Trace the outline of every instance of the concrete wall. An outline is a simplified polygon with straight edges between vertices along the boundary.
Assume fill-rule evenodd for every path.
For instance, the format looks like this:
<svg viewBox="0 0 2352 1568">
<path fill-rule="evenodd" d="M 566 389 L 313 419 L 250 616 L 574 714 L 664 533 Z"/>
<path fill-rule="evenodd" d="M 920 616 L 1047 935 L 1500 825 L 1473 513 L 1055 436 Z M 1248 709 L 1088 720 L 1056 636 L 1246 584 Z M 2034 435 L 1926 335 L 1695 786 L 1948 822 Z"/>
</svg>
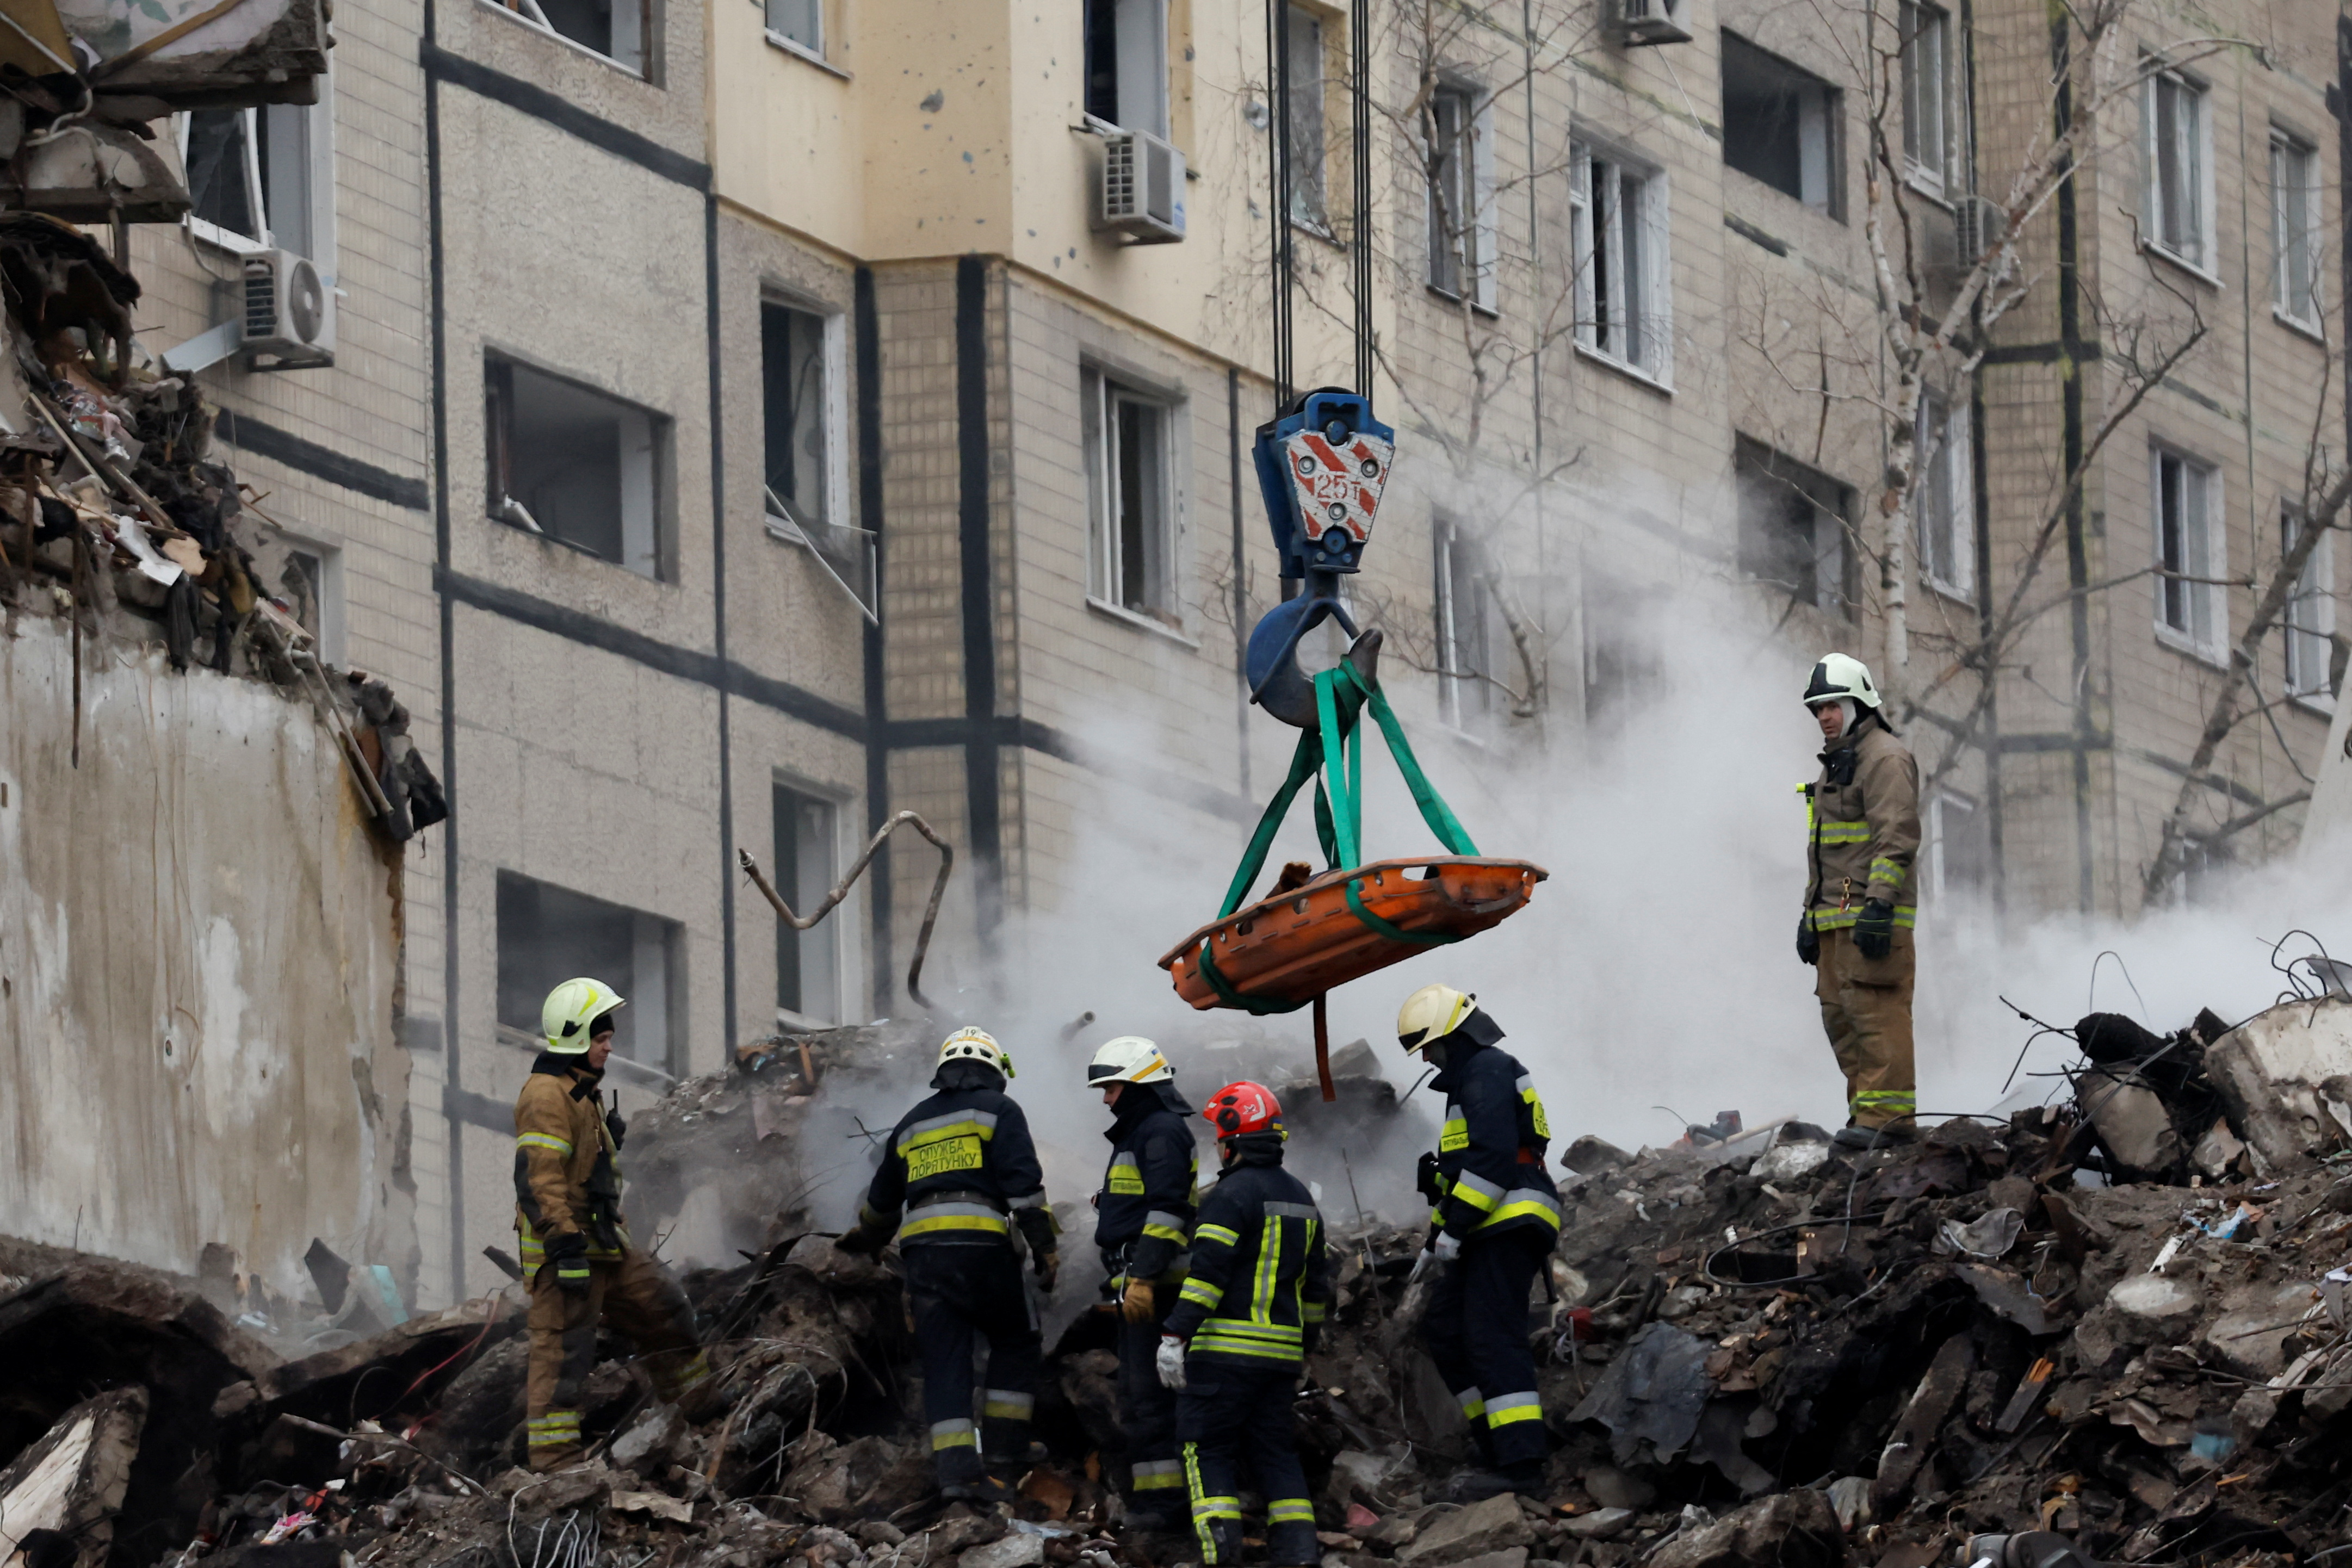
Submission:
<svg viewBox="0 0 2352 1568">
<path fill-rule="evenodd" d="M 386 1262 L 413 1287 L 418 1263 L 409 1158 L 406 1053 L 396 1043 L 394 1013 L 403 913 L 401 870 L 364 822 L 345 764 L 313 712 L 272 687 L 202 672 L 169 674 L 162 648 L 102 642 L 84 649 L 79 767 L 74 767 L 70 634 L 58 620 L 24 616 L 0 653 L 0 1207 L 10 1233 L 193 1273 L 206 1242 L 228 1244 L 277 1289 L 293 1294 L 306 1278 L 299 1259 L 315 1236 L 351 1260 Z"/>
</svg>

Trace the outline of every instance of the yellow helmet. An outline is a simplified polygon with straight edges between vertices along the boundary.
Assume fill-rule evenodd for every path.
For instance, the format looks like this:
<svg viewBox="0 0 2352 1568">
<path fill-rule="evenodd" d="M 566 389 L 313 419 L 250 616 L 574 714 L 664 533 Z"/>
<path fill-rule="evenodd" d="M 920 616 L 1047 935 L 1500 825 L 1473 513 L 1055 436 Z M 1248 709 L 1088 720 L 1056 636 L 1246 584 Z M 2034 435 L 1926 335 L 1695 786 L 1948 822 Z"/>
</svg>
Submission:
<svg viewBox="0 0 2352 1568">
<path fill-rule="evenodd" d="M 1010 1079 L 1016 1075 L 1009 1056 L 991 1035 L 975 1026 L 964 1026 L 950 1035 L 943 1042 L 938 1057 L 938 1065 L 943 1066 L 951 1060 L 974 1060 L 992 1068 Z"/>
<path fill-rule="evenodd" d="M 1442 984 L 1432 984 L 1416 990 L 1403 1003 L 1398 1018 L 1397 1030 L 1401 1043 L 1408 1052 L 1423 1049 L 1454 1031 L 1476 1009 L 1476 996 Z"/>
<path fill-rule="evenodd" d="M 584 1053 L 591 1047 L 590 1028 L 598 1018 L 625 1005 L 625 999 L 596 978 L 578 977 L 564 981 L 550 992 L 542 1006 L 542 1030 L 549 1051 L 564 1054 Z"/>
</svg>

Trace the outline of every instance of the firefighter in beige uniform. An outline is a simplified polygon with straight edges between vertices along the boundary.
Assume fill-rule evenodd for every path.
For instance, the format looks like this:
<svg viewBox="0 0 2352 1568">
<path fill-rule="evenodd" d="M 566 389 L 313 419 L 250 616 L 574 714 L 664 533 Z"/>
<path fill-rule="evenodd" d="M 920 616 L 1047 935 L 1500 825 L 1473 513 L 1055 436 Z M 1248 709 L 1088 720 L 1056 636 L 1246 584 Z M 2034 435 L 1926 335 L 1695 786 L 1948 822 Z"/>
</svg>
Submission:
<svg viewBox="0 0 2352 1568">
<path fill-rule="evenodd" d="M 1821 778 L 1801 788 L 1808 805 L 1808 883 L 1797 944 L 1801 961 L 1817 967 L 1817 994 L 1826 1031 L 1847 1082 L 1849 1121 L 1835 1141 L 1852 1148 L 1909 1138 L 1916 1113 L 1912 1008 L 1916 965 L 1914 936 L 1917 891 L 1914 862 L 1921 841 L 1917 768 L 1912 754 L 1893 734 L 1867 667 L 1849 655 L 1831 653 L 1815 666 L 1803 700 L 1813 709 L 1825 743 Z"/>
<path fill-rule="evenodd" d="M 661 1397 L 679 1401 L 692 1420 L 698 1397 L 714 1389 L 705 1352 L 698 1347 L 694 1312 L 678 1282 L 657 1260 L 631 1244 L 620 1212 L 618 1153 L 625 1125 L 616 1112 L 606 1113 L 599 1089 L 623 998 L 594 979 L 574 978 L 555 988 L 542 1008 L 547 1049 L 536 1058 L 515 1106 L 519 1250 L 529 1285 L 527 1405 L 528 1457 L 532 1469 L 555 1469 L 582 1458 L 581 1402 L 594 1363 L 597 1325 L 604 1320 L 636 1344 Z"/>
</svg>

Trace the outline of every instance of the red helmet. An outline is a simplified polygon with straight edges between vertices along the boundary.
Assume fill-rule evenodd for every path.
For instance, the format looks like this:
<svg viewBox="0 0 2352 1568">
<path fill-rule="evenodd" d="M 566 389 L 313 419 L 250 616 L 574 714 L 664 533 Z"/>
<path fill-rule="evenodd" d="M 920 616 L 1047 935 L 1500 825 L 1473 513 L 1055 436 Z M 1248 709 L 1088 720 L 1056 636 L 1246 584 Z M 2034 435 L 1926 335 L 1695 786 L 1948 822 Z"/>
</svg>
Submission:
<svg viewBox="0 0 2352 1568">
<path fill-rule="evenodd" d="M 1212 1093 L 1202 1113 L 1215 1128 L 1219 1140 L 1255 1133 L 1285 1133 L 1280 1104 L 1272 1091 L 1255 1082 L 1237 1081 Z"/>
</svg>

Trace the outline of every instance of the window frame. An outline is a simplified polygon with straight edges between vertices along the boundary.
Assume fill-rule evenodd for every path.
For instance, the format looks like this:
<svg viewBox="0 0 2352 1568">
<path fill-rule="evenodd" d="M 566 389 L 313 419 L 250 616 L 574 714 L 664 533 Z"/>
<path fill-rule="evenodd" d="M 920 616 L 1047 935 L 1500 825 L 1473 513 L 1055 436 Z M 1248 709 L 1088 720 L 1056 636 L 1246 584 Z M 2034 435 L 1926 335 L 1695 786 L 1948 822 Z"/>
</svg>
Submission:
<svg viewBox="0 0 2352 1568">
<path fill-rule="evenodd" d="M 322 284 L 331 290 L 335 284 L 336 253 L 333 87 L 331 73 L 321 77 L 318 101 L 309 105 L 278 104 L 215 111 L 241 115 L 246 127 L 244 169 L 247 203 L 260 219 L 261 235 L 243 235 L 189 212 L 184 222 L 191 237 L 239 257 L 278 248 L 308 258 L 320 272 Z M 281 165 L 263 173 L 264 139 L 298 134 L 301 142 L 293 171 Z M 173 131 L 184 171 L 194 119 L 191 111 L 173 115 Z M 298 235 L 293 223 L 274 224 L 271 214 L 291 193 L 301 205 Z"/>
<path fill-rule="evenodd" d="M 817 320 L 822 336 L 819 361 L 823 380 L 821 424 L 824 448 L 822 480 L 823 515 L 814 520 L 821 527 L 845 527 L 849 524 L 847 349 L 846 313 L 778 290 L 763 290 L 760 301 L 762 319 L 761 390 L 761 513 L 770 535 L 800 543 L 799 519 L 778 514 L 769 494 L 766 425 L 768 374 L 764 329 L 767 310 L 782 310 Z"/>
<path fill-rule="evenodd" d="M 1923 386 L 1915 425 L 1914 541 L 1922 581 L 1942 595 L 1970 605 L 1977 603 L 1977 521 L 1974 509 L 1972 416 L 1969 400 Z M 1948 556 L 1958 570 L 1948 576 L 1933 570 L 1928 507 L 1939 501 Z"/>
<path fill-rule="evenodd" d="M 2229 601 L 2223 579 L 2227 576 L 2226 512 L 2221 467 L 2174 444 L 2157 440 L 2150 443 L 2150 522 L 2156 631 L 2158 642 L 2208 664 L 2226 664 L 2229 632 Z M 2167 564 L 2163 474 L 2167 462 L 2180 464 L 2183 476 L 2197 475 L 2202 486 L 2198 530 L 2206 559 L 2200 562 L 2187 561 L 2187 485 L 2182 488 L 2184 559 L 2178 565 Z M 2169 590 L 2182 590 L 2188 627 L 2174 625 L 2168 613 Z M 2200 607 L 2209 625 L 2207 637 L 2200 638 L 2196 625 Z M 2184 581 L 2182 577 L 2211 580 Z"/>
<path fill-rule="evenodd" d="M 676 586 L 677 576 L 675 507 L 670 492 L 675 465 L 675 420 L 661 412 L 512 353 L 486 346 L 483 353 L 484 517 L 490 522 L 656 583 Z M 536 530 L 501 515 L 504 501 L 520 498 L 498 485 L 501 455 L 511 458 L 515 406 L 511 375 L 517 370 L 616 407 L 645 421 L 648 444 L 646 479 L 651 570 L 642 570 L 629 563 L 627 450 L 616 451 L 616 469 L 620 475 L 620 558 L 608 556 L 575 539 L 548 530 L 542 522 Z"/>
<path fill-rule="evenodd" d="M 1173 95 L 1170 67 L 1168 0 L 1083 0 L 1079 11 L 1082 117 L 1096 130 L 1142 131 L 1170 141 Z M 1113 27 L 1112 91 L 1119 112 L 1115 120 L 1097 113 L 1087 87 L 1091 69 L 1089 32 L 1098 5 L 1108 9 Z M 1139 120 L 1130 102 L 1130 89 L 1146 86 L 1151 99 L 1150 117 Z M 1139 16 L 1144 23 L 1139 41 L 1135 22 Z"/>
<path fill-rule="evenodd" d="M 2275 319 L 2310 336 L 2324 339 L 2324 301 L 2325 193 L 2321 182 L 2322 162 L 2317 145 L 2285 127 L 2273 123 L 2269 136 L 2273 223 L 2272 308 Z M 2288 185 L 2282 170 L 2283 156 L 2302 161 L 2308 173 L 2300 186 L 2300 213 L 2291 213 L 2286 199 Z M 2302 289 L 2305 309 L 2298 310 L 2292 300 L 2297 287 L 2288 277 L 2290 252 L 2298 226 L 2306 281 Z"/>
<path fill-rule="evenodd" d="M 1855 608 L 1853 572 L 1856 558 L 1853 510 L 1858 499 L 1854 487 L 1822 470 L 1751 436 L 1734 431 L 1733 459 L 1736 560 L 1741 580 L 1773 590 L 1820 613 L 1852 622 Z M 1779 563 L 1760 560 L 1752 526 L 1760 521 L 1775 526 L 1787 519 L 1759 518 L 1751 509 L 1751 497 L 1760 500 L 1768 496 L 1779 500 L 1801 500 L 1810 511 L 1804 592 L 1797 583 L 1769 573 Z M 1819 531 L 1825 523 L 1835 530 L 1834 549 L 1822 549 Z"/>
<path fill-rule="evenodd" d="M 1673 342 L 1670 175 L 1664 168 L 1626 152 L 1613 142 L 1580 134 L 1571 140 L 1570 197 L 1576 350 L 1665 392 L 1673 389 Z M 1638 320 L 1612 307 L 1610 322 L 1604 323 L 1594 258 L 1607 262 L 1609 277 L 1624 277 L 1623 225 L 1612 220 L 1601 232 L 1612 241 L 1605 246 L 1597 240 L 1591 170 L 1597 161 L 1614 172 L 1622 213 L 1624 181 L 1634 180 L 1641 193 L 1637 222 L 1642 253 L 1633 272 L 1640 288 Z M 1601 340 L 1603 329 L 1629 336 L 1643 358 L 1630 358 Z"/>
<path fill-rule="evenodd" d="M 831 0 L 761 0 L 764 37 L 770 44 L 835 73 L 845 75 L 831 57 L 835 40 L 829 13 Z M 776 24 L 775 12 L 780 4 L 805 5 L 817 36 L 814 43 L 795 37 Z"/>
<path fill-rule="evenodd" d="M 341 667 L 348 663 L 348 604 L 346 591 L 344 550 L 341 545 L 279 528 L 277 532 L 289 565 L 298 558 L 306 558 L 316 563 L 317 572 L 313 589 L 319 622 L 313 632 L 315 652 L 322 664 Z"/>
<path fill-rule="evenodd" d="M 1836 84 L 1799 64 L 1763 47 L 1743 35 L 1727 28 L 1722 34 L 1721 68 L 1727 126 L 1725 167 L 1814 212 L 1843 224 L 1847 219 L 1844 198 L 1843 91 Z M 1792 125 L 1797 149 L 1797 181 L 1793 190 L 1761 173 L 1734 162 L 1730 155 L 1731 73 L 1736 59 L 1742 54 L 1756 57 L 1754 67 L 1787 82 L 1792 80 L 1818 94 L 1818 146 L 1820 200 L 1808 196 L 1807 119 L 1800 94 L 1791 95 L 1800 99 Z"/>
<path fill-rule="evenodd" d="M 2168 66 L 2149 69 L 2142 91 L 2144 180 L 2140 245 L 2210 283 L 2220 284 L 2219 274 L 2210 257 L 2217 246 L 2213 158 L 2210 83 Z M 2168 87 L 2176 95 L 2176 103 L 2193 106 L 2193 126 L 2181 127 L 2177 108 L 2173 147 L 2195 159 L 2190 177 L 2179 182 L 2195 224 L 2192 252 L 2165 235 L 2174 215 L 2166 199 L 2161 131 L 2163 93 Z"/>
<path fill-rule="evenodd" d="M 2292 700 L 2319 711 L 2333 713 L 2336 695 L 2330 684 L 2335 629 L 2335 539 L 2327 538 L 2314 551 L 2281 613 L 2283 689 Z M 2300 507 L 2290 501 L 2283 501 L 2280 509 L 2282 554 L 2295 545 L 2306 522 Z M 2310 638 L 2317 646 L 2313 650 L 2319 666 L 2315 676 L 2298 672 L 2297 638 Z M 2298 615 L 2299 605 L 2315 611 L 2315 624 L 2305 624 Z"/>
<path fill-rule="evenodd" d="M 852 800 L 848 795 L 779 768 L 771 776 L 771 861 L 777 890 L 798 914 L 804 915 L 829 891 L 841 873 L 850 844 L 845 831 Z M 803 932 L 778 921 L 776 996 L 772 1009 L 779 1023 L 789 1028 L 833 1028 L 847 1021 L 854 1009 L 859 888 L 853 886 L 822 922 Z M 815 890 L 800 864 L 800 834 L 794 834 L 793 888 L 786 888 L 783 878 L 785 860 L 775 832 L 787 800 L 796 805 L 819 807 L 826 815 L 828 828 L 822 835 L 831 872 Z M 794 944 L 800 974 L 807 975 L 811 955 L 803 946 L 813 941 L 832 991 L 835 1017 L 809 1010 L 806 987 L 802 987 L 799 1008 L 787 1008 L 782 1000 L 784 944 Z"/>
<path fill-rule="evenodd" d="M 1180 391 L 1154 384 L 1088 361 L 1081 365 L 1081 435 L 1087 487 L 1087 528 L 1085 596 L 1089 607 L 1129 623 L 1192 644 L 1185 622 L 1181 459 L 1186 401 Z M 1158 476 L 1148 490 L 1159 509 L 1157 580 L 1146 539 L 1144 605 L 1125 602 L 1126 542 L 1119 498 L 1121 447 L 1117 413 L 1129 406 L 1151 413 L 1159 434 Z"/>
<path fill-rule="evenodd" d="M 554 27 L 538 0 L 477 0 L 478 5 L 507 16 L 510 20 L 637 79 L 659 86 L 656 69 L 656 47 L 662 17 L 655 0 L 631 0 L 635 8 L 637 33 L 635 63 L 618 54 L 604 52 Z M 625 0 L 610 0 L 616 17 Z"/>
<path fill-rule="evenodd" d="M 1494 107 L 1492 98 L 1474 82 L 1452 78 L 1442 79 L 1432 96 L 1430 124 L 1433 141 L 1450 144 L 1450 152 L 1431 148 L 1436 175 L 1425 178 L 1424 218 L 1427 236 L 1424 278 L 1428 289 L 1455 305 L 1466 301 L 1484 315 L 1497 316 L 1498 229 L 1494 157 Z M 1467 243 L 1456 247 L 1443 214 L 1447 199 L 1469 214 L 1459 236 Z M 1456 106 L 1464 130 L 1448 131 L 1439 104 Z M 1441 261 L 1462 271 L 1449 277 L 1439 276 Z M 1459 161 L 1459 150 L 1466 139 L 1470 156 L 1466 163 Z"/>
<path fill-rule="evenodd" d="M 1980 884 L 1970 884 L 1966 890 L 1955 884 L 1947 857 L 1952 840 L 1952 825 L 1949 819 L 1955 809 L 1973 821 L 1985 813 L 1985 803 L 1971 794 L 1941 786 L 1929 792 L 1926 803 L 1925 848 L 1928 862 L 1928 890 L 1941 900 L 1980 892 Z M 1985 871 L 1989 878 L 1997 872 L 1988 841 Z"/>
<path fill-rule="evenodd" d="M 1901 41 L 1904 124 L 1903 145 L 1906 176 L 1916 187 L 1937 201 L 1948 201 L 1953 193 L 1952 168 L 1958 149 L 1952 113 L 1956 98 L 1951 47 L 1951 12 L 1924 0 L 1898 0 L 1898 37 Z M 1921 89 L 1931 83 L 1935 97 L 1934 136 L 1922 135 Z M 1933 68 L 1921 69 L 1927 62 L 1920 45 L 1933 39 Z M 1919 157 L 1920 149 L 1932 147 L 1937 156 L 1932 166 Z M 1917 17 L 1917 27 L 1906 25 Z"/>
<path fill-rule="evenodd" d="M 1433 568 L 1433 629 L 1436 638 L 1440 722 L 1465 734 L 1493 717 L 1496 679 L 1490 579 L 1493 574 L 1483 544 L 1466 538 L 1462 521 L 1441 513 L 1432 517 Z M 1461 589 L 1467 580 L 1476 601 L 1468 629 L 1462 625 Z M 1475 658 L 1457 664 L 1457 654 L 1475 643 Z"/>
<path fill-rule="evenodd" d="M 494 872 L 491 958 L 493 1011 L 499 1036 L 523 1049 L 536 1051 L 545 1043 L 538 1035 L 539 1002 L 546 975 L 578 969 L 579 963 L 541 967 L 541 976 L 523 977 L 519 993 L 509 998 L 507 902 L 509 894 L 520 895 L 528 886 L 587 907 L 582 912 L 607 919 L 629 917 L 629 973 L 626 978 L 607 971 L 603 976 L 630 1001 L 616 1020 L 617 1045 L 609 1061 L 615 1080 L 634 1078 L 662 1092 L 685 1073 L 690 1032 L 686 924 L 653 910 L 586 893 L 506 864 Z M 638 1052 L 638 1026 L 646 1019 L 659 1019 L 662 1030 L 659 1055 L 650 1060 Z M 509 999 L 515 1003 L 516 1014 L 506 1013 Z M 530 923 L 535 930 L 546 923 L 536 918 Z M 659 960 L 648 974 L 648 956 Z M 541 894 L 530 894 L 535 906 Z"/>
<path fill-rule="evenodd" d="M 1290 167 L 1291 223 L 1322 237 L 1331 238 L 1328 183 L 1329 142 L 1327 115 L 1328 47 L 1326 30 L 1333 19 L 1317 8 L 1286 0 L 1283 40 L 1292 100 L 1286 103 L 1281 120 Z M 1298 69 L 1301 53 L 1313 63 L 1311 106 L 1297 101 L 1301 89 Z M 1312 31 L 1306 48 L 1300 50 L 1298 32 L 1302 26 Z M 1312 168 L 1311 190 L 1299 177 L 1302 167 Z M 1306 211 L 1300 204 L 1312 196 Z M 1311 152 L 1311 159 L 1301 158 L 1302 152 Z M 1312 137 L 1302 134 L 1311 127 Z"/>
</svg>

